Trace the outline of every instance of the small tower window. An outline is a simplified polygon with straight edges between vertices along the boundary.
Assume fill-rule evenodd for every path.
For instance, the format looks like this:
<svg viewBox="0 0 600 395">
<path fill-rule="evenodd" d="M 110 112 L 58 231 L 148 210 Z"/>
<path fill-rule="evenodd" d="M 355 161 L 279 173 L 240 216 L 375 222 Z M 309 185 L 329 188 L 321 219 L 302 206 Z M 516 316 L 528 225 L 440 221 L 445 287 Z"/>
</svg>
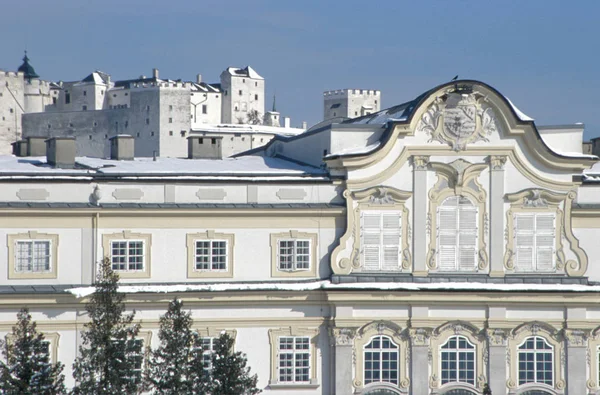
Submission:
<svg viewBox="0 0 600 395">
<path fill-rule="evenodd" d="M 258 98 L 258 94 L 255 94 L 254 98 L 257 102 Z"/>
<path fill-rule="evenodd" d="M 84 90 L 83 92 L 83 96 L 87 96 L 87 91 Z"/>
<path fill-rule="evenodd" d="M 242 90 L 239 90 L 239 95 L 242 96 L 243 94 Z"/>
</svg>

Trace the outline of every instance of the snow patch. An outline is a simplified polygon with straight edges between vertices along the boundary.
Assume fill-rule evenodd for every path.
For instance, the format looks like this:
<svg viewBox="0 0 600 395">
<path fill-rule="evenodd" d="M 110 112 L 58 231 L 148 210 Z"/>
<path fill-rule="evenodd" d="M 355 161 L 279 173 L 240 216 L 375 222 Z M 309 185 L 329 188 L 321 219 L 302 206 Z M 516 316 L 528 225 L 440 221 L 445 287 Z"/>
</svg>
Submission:
<svg viewBox="0 0 600 395">
<path fill-rule="evenodd" d="M 505 96 L 506 99 L 516 114 L 518 118 L 522 121 L 534 121 L 534 119 L 528 116 L 518 109 L 514 104 L 509 98 Z"/>
</svg>

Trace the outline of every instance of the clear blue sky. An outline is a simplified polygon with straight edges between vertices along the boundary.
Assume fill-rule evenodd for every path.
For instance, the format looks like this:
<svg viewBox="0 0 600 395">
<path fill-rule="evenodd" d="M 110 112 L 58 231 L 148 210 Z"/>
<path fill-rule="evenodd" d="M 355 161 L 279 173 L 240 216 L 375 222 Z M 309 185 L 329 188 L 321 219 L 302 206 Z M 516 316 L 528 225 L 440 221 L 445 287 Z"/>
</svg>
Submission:
<svg viewBox="0 0 600 395">
<path fill-rule="evenodd" d="M 540 125 L 585 122 L 587 138 L 600 135 L 600 1 L 511 0 L 493 1 L 406 1 L 254 0 L 250 1 L 234 0 L 145 1 L 139 0 L 15 0 L 2 3 L 0 69 L 15 70 L 20 63 L 23 49 L 27 48 L 33 65 L 42 78 L 52 80 L 78 80 L 96 69 L 110 73 L 114 79 L 134 78 L 142 74 L 149 75 L 153 67 L 159 68 L 162 78 L 193 80 L 199 72 L 207 82 L 217 82 L 220 73 L 225 67 L 250 65 L 266 78 L 268 97 L 276 90 L 278 110 L 291 118 L 295 126 L 303 120 L 316 124 L 322 117 L 322 91 L 331 89 L 356 88 L 381 90 L 384 108 L 404 102 L 458 74 L 460 78 L 481 80 L 497 88 Z"/>
</svg>

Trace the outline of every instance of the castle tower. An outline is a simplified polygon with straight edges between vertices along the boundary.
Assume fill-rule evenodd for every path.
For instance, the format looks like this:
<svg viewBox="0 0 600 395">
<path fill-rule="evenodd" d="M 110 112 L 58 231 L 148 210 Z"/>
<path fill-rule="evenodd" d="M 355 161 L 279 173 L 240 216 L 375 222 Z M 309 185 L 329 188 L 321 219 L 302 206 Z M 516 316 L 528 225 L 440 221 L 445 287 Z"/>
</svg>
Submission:
<svg viewBox="0 0 600 395">
<path fill-rule="evenodd" d="M 276 109 L 276 99 L 274 94 L 273 98 L 273 102 L 272 111 L 267 111 L 263 117 L 263 121 L 264 125 L 280 127 L 280 114 Z"/>
<path fill-rule="evenodd" d="M 254 110 L 258 112 L 262 119 L 265 109 L 265 81 L 256 71 L 249 66 L 245 68 L 238 68 L 230 67 L 223 71 L 220 76 L 222 95 L 222 123 L 248 123 L 248 113 Z"/>
<path fill-rule="evenodd" d="M 23 62 L 17 71 L 23 74 L 23 91 L 24 95 L 23 102 L 23 113 L 33 113 L 46 111 L 45 110 L 46 105 L 53 103 L 50 95 L 50 86 L 48 82 L 42 81 L 32 65 L 29 63 L 29 59 L 27 55 L 27 51 L 24 52 Z"/>
<path fill-rule="evenodd" d="M 27 55 L 27 51 L 25 51 L 25 54 L 23 58 L 23 64 L 19 67 L 17 71 L 22 73 L 24 74 L 24 78 L 29 79 L 35 79 L 39 78 L 39 76 L 35 71 L 33 67 L 29 64 L 29 59 Z"/>
<path fill-rule="evenodd" d="M 376 90 L 348 89 L 340 90 L 328 91 L 324 92 L 324 120 L 341 117 L 346 118 L 355 118 L 380 111 L 381 102 L 380 91 Z"/>
</svg>

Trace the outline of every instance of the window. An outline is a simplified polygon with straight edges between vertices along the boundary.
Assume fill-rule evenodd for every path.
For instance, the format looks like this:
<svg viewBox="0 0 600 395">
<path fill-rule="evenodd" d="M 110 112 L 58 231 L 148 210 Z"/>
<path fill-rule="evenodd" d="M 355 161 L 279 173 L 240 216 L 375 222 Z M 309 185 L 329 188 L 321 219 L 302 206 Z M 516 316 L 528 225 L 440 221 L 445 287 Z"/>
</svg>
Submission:
<svg viewBox="0 0 600 395">
<path fill-rule="evenodd" d="M 214 145 L 216 144 L 216 138 L 211 138 L 211 144 Z"/>
<path fill-rule="evenodd" d="M 92 135 L 90 135 L 88 136 L 89 140 L 92 140 Z"/>
<path fill-rule="evenodd" d="M 475 346 L 468 341 L 468 339 L 462 336 L 454 336 L 449 338 L 445 344 L 441 346 L 441 370 L 441 385 L 452 382 L 462 382 L 475 385 Z"/>
<path fill-rule="evenodd" d="M 16 242 L 15 272 L 46 272 L 50 270 L 51 254 L 51 242 L 48 240 L 21 240 Z"/>
<path fill-rule="evenodd" d="M 401 266 L 400 263 L 401 215 L 401 211 L 363 211 L 361 214 L 361 254 L 363 261 L 363 266 L 365 270 L 400 270 Z"/>
<path fill-rule="evenodd" d="M 202 114 L 207 114 L 207 105 L 202 105 Z"/>
<path fill-rule="evenodd" d="M 133 363 L 133 377 L 124 377 L 125 379 L 129 379 L 136 383 L 140 383 L 142 379 L 144 358 L 144 341 L 141 339 L 129 339 L 125 340 L 113 340 L 113 343 L 116 347 L 123 354 L 118 357 L 125 359 L 130 359 Z"/>
<path fill-rule="evenodd" d="M 173 119 L 171 118 L 169 118 L 168 121 L 169 123 L 173 123 Z"/>
<path fill-rule="evenodd" d="M 215 351 L 214 337 L 202 337 L 201 341 L 202 343 L 202 351 L 203 371 L 208 375 L 212 369 L 212 356 Z"/>
<path fill-rule="evenodd" d="M 195 263 L 195 269 L 201 271 L 225 271 L 227 268 L 227 255 L 228 250 L 227 245 L 227 241 L 223 240 L 196 240 Z"/>
<path fill-rule="evenodd" d="M 239 90 L 239 96 L 242 96 L 243 95 L 242 90 Z"/>
<path fill-rule="evenodd" d="M 245 79 L 242 79 L 242 82 L 245 83 Z"/>
<path fill-rule="evenodd" d="M 174 135 L 173 131 L 169 131 L 169 136 L 173 136 Z"/>
<path fill-rule="evenodd" d="M 150 111 L 150 107 L 148 104 L 146 107 L 146 111 L 149 112 Z"/>
<path fill-rule="evenodd" d="M 85 105 L 82 106 L 82 111 L 87 111 L 87 106 Z"/>
<path fill-rule="evenodd" d="M 83 94 L 83 96 L 87 96 L 87 93 L 84 89 Z"/>
<path fill-rule="evenodd" d="M 151 137 L 155 136 L 155 132 L 153 130 L 151 133 Z"/>
<path fill-rule="evenodd" d="M 65 95 L 65 104 L 69 104 L 71 100 L 70 93 L 66 92 Z"/>
<path fill-rule="evenodd" d="M 58 235 L 38 233 L 34 231 L 21 234 L 9 234 L 7 238 L 8 256 L 8 279 L 14 279 L 57 278 L 57 272 Z"/>
<path fill-rule="evenodd" d="M 180 133 L 181 137 L 185 137 L 186 136 L 186 132 L 185 130 L 181 130 Z"/>
<path fill-rule="evenodd" d="M 247 102 L 243 102 L 241 103 L 242 105 L 242 111 L 246 112 L 248 109 Z"/>
<path fill-rule="evenodd" d="M 554 250 L 555 242 L 555 214 L 541 213 L 519 213 L 514 216 L 515 232 L 514 238 L 516 255 L 515 264 L 515 270 L 522 272 L 551 271 L 555 270 L 554 258 L 555 254 Z"/>
<path fill-rule="evenodd" d="M 399 348 L 388 336 L 374 336 L 368 344 L 364 346 L 364 385 L 380 382 L 385 382 L 398 384 L 399 370 Z"/>
<path fill-rule="evenodd" d="M 173 106 L 171 105 L 169 105 L 169 111 L 172 111 L 173 110 Z"/>
<path fill-rule="evenodd" d="M 103 235 L 103 243 L 104 255 L 110 259 L 113 270 L 118 271 L 121 278 L 150 278 L 150 265 L 151 235 L 147 234 L 133 233 L 129 231 L 124 231 L 120 233 Z"/>
<path fill-rule="evenodd" d="M 286 336 L 278 338 L 278 381 L 282 383 L 310 383 L 310 338 L 305 336 L 299 337 Z"/>
<path fill-rule="evenodd" d="M 302 233 L 294 231 L 278 234 L 271 234 L 272 262 L 272 276 L 277 277 L 312 277 L 316 275 L 316 251 L 317 235 L 309 233 Z"/>
<path fill-rule="evenodd" d="M 149 125 L 150 121 L 149 118 L 146 118 L 145 121 L 146 125 Z"/>
<path fill-rule="evenodd" d="M 256 100 L 257 102 L 258 98 L 258 94 L 255 94 L 254 96 L 254 100 Z"/>
<path fill-rule="evenodd" d="M 439 266 L 440 270 L 451 271 L 472 271 L 476 269 L 477 247 L 478 207 L 472 204 L 468 198 L 461 196 L 453 196 L 446 199 L 438 209 L 438 252 Z"/>
<path fill-rule="evenodd" d="M 111 241 L 111 257 L 112 269 L 116 271 L 140 271 L 144 270 L 144 242 L 141 240 L 120 240 L 120 241 Z"/>
<path fill-rule="evenodd" d="M 255 87 L 259 86 L 258 85 L 257 81 L 256 83 L 255 81 Z"/>
<path fill-rule="evenodd" d="M 228 234 L 216 233 L 213 231 L 208 231 L 204 233 L 187 235 L 188 258 L 188 277 L 232 277 L 233 273 L 233 252 L 234 234 Z M 196 194 L 201 200 L 204 195 L 200 191 Z"/>
<path fill-rule="evenodd" d="M 553 386 L 553 372 L 554 366 L 553 356 L 554 352 L 552 346 L 546 342 L 544 338 L 537 336 L 527 338 L 518 348 L 518 379 L 519 385 L 530 383 L 541 383 Z"/>
<path fill-rule="evenodd" d="M 279 240 L 278 269 L 282 271 L 301 270 L 309 270 L 310 266 L 310 240 Z"/>
</svg>

